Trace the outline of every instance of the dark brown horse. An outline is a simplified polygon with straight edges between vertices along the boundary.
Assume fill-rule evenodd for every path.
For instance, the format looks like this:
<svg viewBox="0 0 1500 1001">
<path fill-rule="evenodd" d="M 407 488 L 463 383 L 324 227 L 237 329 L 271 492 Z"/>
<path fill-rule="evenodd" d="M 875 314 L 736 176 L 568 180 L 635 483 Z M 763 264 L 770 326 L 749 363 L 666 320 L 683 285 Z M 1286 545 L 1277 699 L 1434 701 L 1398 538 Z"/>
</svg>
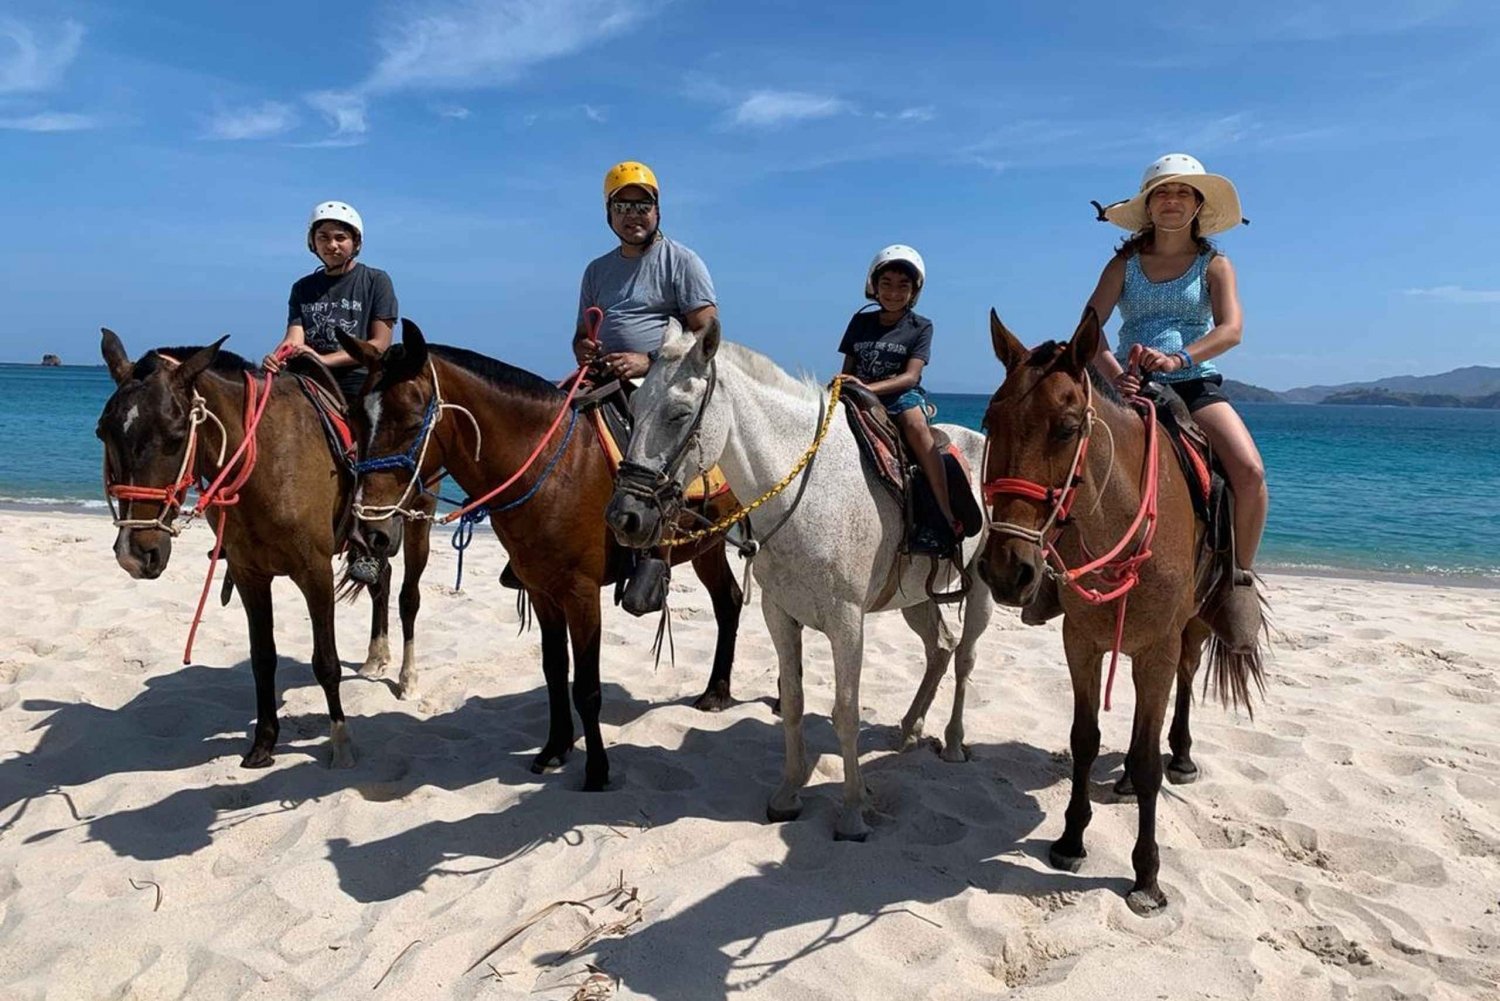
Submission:
<svg viewBox="0 0 1500 1001">
<path fill-rule="evenodd" d="M 276 576 L 289 576 L 304 595 L 314 634 L 313 670 L 326 696 L 331 723 L 332 764 L 353 765 L 353 750 L 339 696 L 340 663 L 335 644 L 333 560 L 343 546 L 336 533 L 353 479 L 333 456 L 311 402 L 290 377 L 276 378 L 256 433 L 257 460 L 234 505 L 212 508 L 207 517 L 215 526 L 221 517 L 229 574 L 246 610 L 258 716 L 244 768 L 270 766 L 278 735 L 271 583 Z M 175 486 L 211 480 L 244 440 L 247 375 L 261 376 L 257 368 L 219 346 L 155 349 L 132 363 L 117 335 L 103 330 L 102 355 L 118 387 L 103 409 L 96 433 L 104 444 L 106 476 L 114 493 L 169 494 L 159 500 L 121 499 L 115 554 L 121 567 L 136 579 L 157 579 L 168 565 L 182 499 Z M 418 582 L 428 556 L 428 532 L 419 530 L 408 535 L 400 609 L 405 645 L 404 677 L 412 668 L 414 624 L 420 601 Z M 387 563 L 371 589 L 374 609 L 366 672 L 379 672 L 388 657 L 387 624 L 390 569 Z"/>
<path fill-rule="evenodd" d="M 1198 774 L 1190 756 L 1188 717 L 1192 680 L 1211 629 L 1197 616 L 1204 603 L 1203 529 L 1196 519 L 1188 484 L 1162 431 L 1152 423 L 1153 447 L 1141 415 L 1094 386 L 1087 372 L 1102 339 L 1097 316 L 1089 310 L 1068 344 L 1049 342 L 1029 352 L 991 312 L 992 344 L 1008 375 L 989 403 L 985 421 L 989 444 L 984 476 L 992 530 L 978 569 L 997 601 L 1022 608 L 1033 600 L 1045 574 L 1086 567 L 1124 540 L 1124 557 L 1149 550 L 1149 557 L 1079 578 L 1098 600 L 1134 576 L 1121 622 L 1118 599 L 1097 603 L 1063 586 L 1063 638 L 1074 694 L 1072 791 L 1063 835 L 1050 848 L 1051 864 L 1075 872 L 1087 855 L 1082 838 L 1091 818 L 1090 775 L 1100 744 L 1099 717 L 1102 659 L 1116 647 L 1130 657 L 1136 702 L 1125 773 L 1138 799 L 1139 829 L 1132 857 L 1136 879 L 1127 903 L 1139 914 L 1158 912 L 1167 902 L 1158 882 L 1156 807 L 1163 771 L 1159 740 L 1174 680 L 1178 683 L 1177 709 L 1169 739 L 1172 757 L 1167 773 L 1175 782 L 1191 782 Z M 1220 699 L 1248 706 L 1250 681 L 1263 685 L 1258 649 L 1236 654 L 1215 638 L 1209 645 L 1209 677 L 1217 677 Z M 1141 517 L 1152 509 L 1142 501 L 1155 483 L 1154 519 Z"/>
<path fill-rule="evenodd" d="M 347 340 L 343 346 L 369 368 L 375 381 L 366 403 L 368 456 L 409 456 L 403 467 L 363 473 L 359 486 L 364 541 L 374 552 L 392 552 L 402 539 L 403 507 L 417 493 L 412 466 L 419 466 L 422 483 L 445 470 L 470 497 L 482 497 L 517 472 L 558 419 L 567 394 L 543 378 L 475 352 L 426 343 L 418 327 L 404 320 L 402 340 L 383 355 L 366 344 Z M 586 747 L 585 790 L 602 790 L 608 782 L 608 765 L 599 728 L 600 589 L 624 573 L 626 552 L 615 543 L 603 517 L 615 484 L 606 457 L 586 420 L 564 421 L 519 482 L 489 502 L 490 521 L 528 595 L 542 634 L 542 658 L 550 705 L 549 736 L 531 767 L 536 773 L 561 765 L 575 740 L 567 690 L 570 639 L 574 658 L 573 702 L 582 721 Z M 719 631 L 708 687 L 694 704 L 701 710 L 718 710 L 727 705 L 742 594 L 725 557 L 722 538 L 671 551 L 673 562 L 689 561 L 710 594 Z M 733 508 L 734 498 L 726 494 L 707 508 L 707 517 L 715 518 Z"/>
</svg>

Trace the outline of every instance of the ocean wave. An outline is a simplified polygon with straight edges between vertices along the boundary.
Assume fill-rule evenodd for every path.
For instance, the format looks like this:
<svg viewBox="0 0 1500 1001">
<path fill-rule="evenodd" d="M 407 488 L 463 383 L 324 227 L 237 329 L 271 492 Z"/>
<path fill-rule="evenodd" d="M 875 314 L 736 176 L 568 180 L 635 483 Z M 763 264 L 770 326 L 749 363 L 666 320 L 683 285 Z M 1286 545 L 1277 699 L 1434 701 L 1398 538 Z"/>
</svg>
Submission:
<svg viewBox="0 0 1500 1001">
<path fill-rule="evenodd" d="M 0 495 L 0 504 L 14 506 L 56 509 L 107 510 L 109 504 L 101 499 L 60 498 L 40 496 L 14 496 Z"/>
</svg>

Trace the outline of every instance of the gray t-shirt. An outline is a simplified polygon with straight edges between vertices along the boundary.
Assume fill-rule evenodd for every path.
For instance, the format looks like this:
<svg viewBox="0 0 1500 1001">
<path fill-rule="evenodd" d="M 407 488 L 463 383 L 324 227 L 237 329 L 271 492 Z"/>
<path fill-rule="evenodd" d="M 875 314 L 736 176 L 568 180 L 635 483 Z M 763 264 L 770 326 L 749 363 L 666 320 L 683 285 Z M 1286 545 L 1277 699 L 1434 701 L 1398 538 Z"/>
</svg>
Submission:
<svg viewBox="0 0 1500 1001">
<path fill-rule="evenodd" d="M 587 307 L 598 306 L 605 312 L 600 332 L 600 349 L 603 354 L 625 351 L 652 354 L 660 348 L 669 316 L 681 319 L 694 310 L 716 304 L 716 296 L 708 270 L 696 253 L 671 239 L 662 236 L 640 257 L 626 258 L 616 249 L 590 262 L 582 278 L 578 321 L 582 325 Z"/>
<path fill-rule="evenodd" d="M 320 354 L 327 354 L 341 350 L 335 335 L 340 332 L 362 341 L 368 339 L 370 322 L 378 319 L 394 322 L 399 316 L 399 307 L 391 280 L 386 272 L 357 262 L 349 272 L 341 275 L 331 275 L 321 269 L 300 279 L 293 285 L 289 299 L 288 323 L 303 326 L 305 342 Z M 346 395 L 356 394 L 366 377 L 366 369 L 356 366 L 343 366 L 334 372 Z"/>
</svg>

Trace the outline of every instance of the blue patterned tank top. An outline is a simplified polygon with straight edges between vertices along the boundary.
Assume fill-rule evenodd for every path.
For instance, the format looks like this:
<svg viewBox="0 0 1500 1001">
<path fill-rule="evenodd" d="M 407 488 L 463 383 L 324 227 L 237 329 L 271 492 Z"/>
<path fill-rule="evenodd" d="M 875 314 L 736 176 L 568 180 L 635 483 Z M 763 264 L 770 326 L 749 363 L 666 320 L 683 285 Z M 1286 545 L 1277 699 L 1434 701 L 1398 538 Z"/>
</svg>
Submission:
<svg viewBox="0 0 1500 1001">
<path fill-rule="evenodd" d="M 1138 253 L 1127 258 L 1124 284 L 1118 308 L 1124 322 L 1119 335 L 1118 360 L 1125 365 L 1131 345 L 1140 344 L 1167 354 L 1174 354 L 1206 334 L 1214 323 L 1206 269 L 1213 255 L 1206 252 L 1199 255 L 1183 275 L 1171 281 L 1153 282 L 1142 271 Z M 1158 373 L 1155 377 L 1167 383 L 1203 378 L 1218 372 L 1209 360 L 1171 373 Z"/>
</svg>

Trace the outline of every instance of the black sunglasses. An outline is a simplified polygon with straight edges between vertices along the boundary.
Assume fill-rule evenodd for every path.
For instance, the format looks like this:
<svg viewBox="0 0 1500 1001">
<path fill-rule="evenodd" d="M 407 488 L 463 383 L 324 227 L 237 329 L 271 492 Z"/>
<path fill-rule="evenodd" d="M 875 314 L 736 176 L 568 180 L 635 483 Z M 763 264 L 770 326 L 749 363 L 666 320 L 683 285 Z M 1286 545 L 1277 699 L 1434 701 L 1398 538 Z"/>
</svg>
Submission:
<svg viewBox="0 0 1500 1001">
<path fill-rule="evenodd" d="M 656 202 L 652 200 L 612 200 L 609 205 L 615 213 L 623 215 L 647 215 L 656 207 Z"/>
</svg>

